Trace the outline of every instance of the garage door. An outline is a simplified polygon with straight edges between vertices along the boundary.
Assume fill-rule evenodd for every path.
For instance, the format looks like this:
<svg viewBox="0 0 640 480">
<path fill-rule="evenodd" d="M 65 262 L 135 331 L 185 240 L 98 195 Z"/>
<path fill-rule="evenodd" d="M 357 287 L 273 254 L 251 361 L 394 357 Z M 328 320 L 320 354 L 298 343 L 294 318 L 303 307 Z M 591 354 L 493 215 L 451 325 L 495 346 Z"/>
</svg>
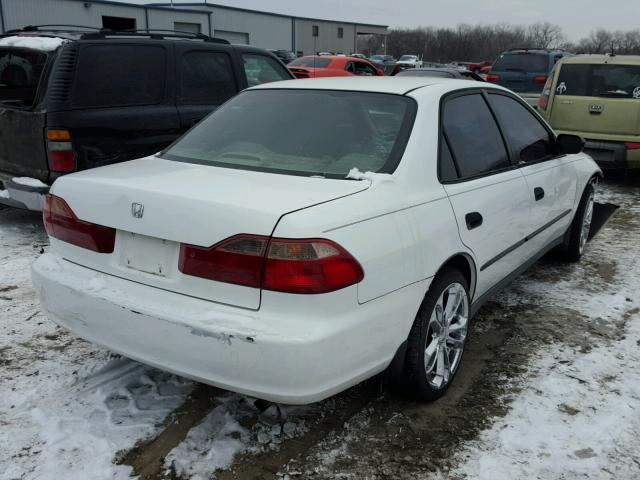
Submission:
<svg viewBox="0 0 640 480">
<path fill-rule="evenodd" d="M 233 44 L 249 44 L 249 33 L 239 32 L 225 31 L 216 29 L 214 33 L 214 37 L 221 38 L 227 40 Z"/>
</svg>

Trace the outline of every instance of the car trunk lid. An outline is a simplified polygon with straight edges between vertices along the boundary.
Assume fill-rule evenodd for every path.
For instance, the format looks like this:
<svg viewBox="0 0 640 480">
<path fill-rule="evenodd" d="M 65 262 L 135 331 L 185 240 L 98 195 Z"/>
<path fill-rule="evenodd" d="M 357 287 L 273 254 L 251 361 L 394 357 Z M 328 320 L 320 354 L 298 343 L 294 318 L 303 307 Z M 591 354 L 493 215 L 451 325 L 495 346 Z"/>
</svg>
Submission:
<svg viewBox="0 0 640 480">
<path fill-rule="evenodd" d="M 100 254 L 54 240 L 55 246 L 67 259 L 94 269 L 149 285 L 222 303 L 254 309 L 260 308 L 260 289 L 212 281 L 182 274 L 178 269 L 179 244 L 209 247 L 237 234 L 271 235 L 280 217 L 284 214 L 365 190 L 369 184 L 364 182 L 274 174 L 201 165 L 150 157 L 145 159 L 99 168 L 59 178 L 51 192 L 64 199 L 79 219 L 117 229 L 116 244 L 114 254 Z"/>
<path fill-rule="evenodd" d="M 589 132 L 601 134 L 628 135 L 638 135 L 640 131 L 640 66 L 613 64 L 577 64 L 569 63 L 561 66 L 556 83 L 550 114 L 550 123 L 558 130 Z"/>
</svg>

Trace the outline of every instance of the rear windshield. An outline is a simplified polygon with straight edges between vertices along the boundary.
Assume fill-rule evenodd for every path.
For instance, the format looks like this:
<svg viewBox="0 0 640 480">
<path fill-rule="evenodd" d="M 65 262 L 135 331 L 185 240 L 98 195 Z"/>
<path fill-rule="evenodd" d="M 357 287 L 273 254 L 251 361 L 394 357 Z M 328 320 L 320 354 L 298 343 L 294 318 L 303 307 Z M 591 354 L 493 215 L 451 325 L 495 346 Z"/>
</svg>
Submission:
<svg viewBox="0 0 640 480">
<path fill-rule="evenodd" d="M 235 97 L 205 119 L 161 154 L 162 158 L 224 167 L 298 175 L 344 178 L 353 167 L 363 171 L 391 173 L 397 165 L 409 135 L 415 112 L 415 102 L 405 96 L 372 93 L 314 90 L 276 90 L 247 91 Z"/>
<path fill-rule="evenodd" d="M 296 66 L 318 68 L 326 68 L 330 65 L 331 61 L 330 59 L 313 57 L 301 57 L 294 60 L 287 65 L 290 66 Z"/>
<path fill-rule="evenodd" d="M 503 54 L 497 59 L 492 68 L 493 71 L 511 71 L 527 73 L 537 73 L 546 74 L 549 69 L 549 59 L 548 55 L 519 53 L 520 54 Z"/>
<path fill-rule="evenodd" d="M 640 66 L 630 65 L 600 64 L 568 64 L 561 67 L 556 87 L 556 94 L 561 95 L 600 97 L 635 98 L 640 100 Z"/>
<path fill-rule="evenodd" d="M 40 78 L 47 58 L 47 54 L 32 50 L 9 48 L 5 49 L 0 49 L 0 104 L 9 105 L 19 107 L 30 107 L 34 102 Z"/>
<path fill-rule="evenodd" d="M 414 60 L 418 57 L 410 55 L 409 55 L 403 55 L 402 57 L 401 55 L 400 61 L 405 61 Z"/>
</svg>

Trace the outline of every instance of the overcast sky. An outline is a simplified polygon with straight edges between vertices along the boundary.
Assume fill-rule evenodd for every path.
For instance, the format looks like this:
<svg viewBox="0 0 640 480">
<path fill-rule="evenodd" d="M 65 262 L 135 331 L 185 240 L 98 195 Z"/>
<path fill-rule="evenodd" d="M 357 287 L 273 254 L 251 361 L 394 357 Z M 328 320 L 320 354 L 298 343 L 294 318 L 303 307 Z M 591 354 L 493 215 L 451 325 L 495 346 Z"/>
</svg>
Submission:
<svg viewBox="0 0 640 480">
<path fill-rule="evenodd" d="M 459 23 L 500 23 L 527 24 L 542 21 L 548 21 L 560 25 L 571 40 L 578 40 L 597 28 L 629 30 L 640 27 L 640 0 L 208 0 L 213 3 L 302 16 L 378 24 L 387 24 L 393 27 L 440 26 L 454 26 Z"/>
</svg>

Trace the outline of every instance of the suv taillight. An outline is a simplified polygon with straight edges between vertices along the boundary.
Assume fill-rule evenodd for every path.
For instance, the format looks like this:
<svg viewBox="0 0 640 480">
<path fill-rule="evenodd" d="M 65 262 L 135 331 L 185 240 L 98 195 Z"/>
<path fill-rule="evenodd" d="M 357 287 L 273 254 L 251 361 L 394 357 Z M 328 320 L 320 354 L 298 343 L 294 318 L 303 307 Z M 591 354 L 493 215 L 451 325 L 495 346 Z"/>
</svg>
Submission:
<svg viewBox="0 0 640 480">
<path fill-rule="evenodd" d="M 344 249 L 336 243 L 326 239 L 288 239 L 251 235 L 237 235 L 209 248 L 205 248 L 182 244 L 180 252 L 179 269 L 185 274 L 213 280 L 281 292 L 303 294 L 316 294 L 330 292 L 341 289 L 359 282 L 364 278 L 364 273 L 359 263 Z"/>
<path fill-rule="evenodd" d="M 62 129 L 49 129 L 47 132 L 47 152 L 50 171 L 58 173 L 67 173 L 76 171 L 77 167 L 76 158 L 76 153 L 73 148 L 69 131 Z"/>
<path fill-rule="evenodd" d="M 500 81 L 501 79 L 500 75 L 490 73 L 490 74 L 487 75 L 486 80 L 487 82 L 496 83 Z"/>
<path fill-rule="evenodd" d="M 546 80 L 542 93 L 539 100 L 539 108 L 544 111 L 546 111 L 548 107 L 549 98 L 550 94 L 552 80 L 552 76 L 549 76 Z"/>
<path fill-rule="evenodd" d="M 100 253 L 113 253 L 115 242 L 116 230 L 112 228 L 99 225 L 84 221 L 78 219 L 75 214 L 65 200 L 52 194 L 47 193 L 43 213 L 43 217 L 45 228 L 49 236 L 77 246 L 91 250 Z"/>
</svg>

